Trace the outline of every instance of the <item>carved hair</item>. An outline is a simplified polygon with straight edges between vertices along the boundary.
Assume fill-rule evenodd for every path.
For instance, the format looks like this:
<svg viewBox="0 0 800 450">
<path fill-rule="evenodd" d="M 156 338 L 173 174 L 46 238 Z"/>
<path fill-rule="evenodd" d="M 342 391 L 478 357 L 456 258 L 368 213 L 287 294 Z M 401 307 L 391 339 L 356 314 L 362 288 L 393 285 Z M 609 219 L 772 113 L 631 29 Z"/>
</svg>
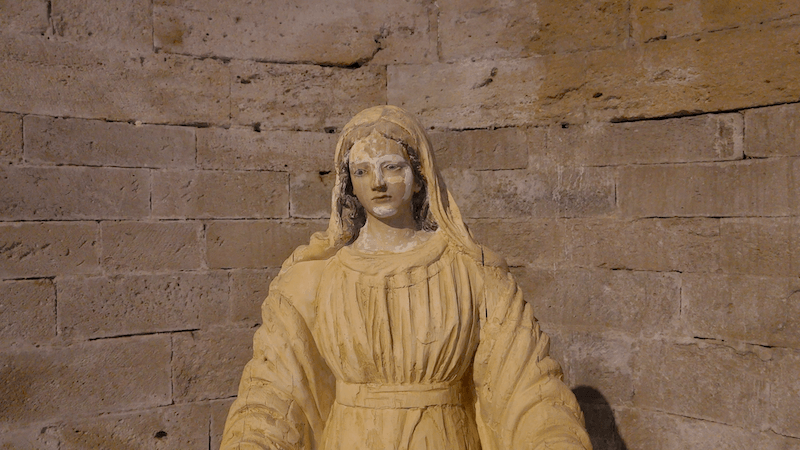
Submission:
<svg viewBox="0 0 800 450">
<path fill-rule="evenodd" d="M 336 205 L 342 225 L 342 238 L 345 246 L 356 240 L 366 220 L 366 213 L 360 202 L 353 192 L 353 188 L 349 170 L 349 157 L 353 144 L 375 132 L 386 138 L 395 141 L 400 144 L 404 151 L 404 155 L 410 164 L 414 178 L 420 188 L 412 197 L 412 209 L 414 219 L 419 229 L 429 231 L 434 231 L 439 227 L 430 212 L 429 199 L 427 188 L 428 182 L 423 173 L 418 150 L 409 142 L 413 142 L 411 136 L 399 126 L 391 122 L 379 119 L 376 123 L 364 124 L 350 130 L 343 137 L 344 156 L 336 168 L 338 177 L 340 181 Z"/>
</svg>

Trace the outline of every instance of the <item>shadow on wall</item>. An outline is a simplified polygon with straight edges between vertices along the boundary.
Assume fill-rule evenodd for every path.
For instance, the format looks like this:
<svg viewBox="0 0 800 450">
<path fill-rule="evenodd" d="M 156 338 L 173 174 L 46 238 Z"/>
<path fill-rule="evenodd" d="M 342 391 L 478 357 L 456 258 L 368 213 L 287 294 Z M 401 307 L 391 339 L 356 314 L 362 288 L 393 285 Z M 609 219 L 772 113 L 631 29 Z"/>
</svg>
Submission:
<svg viewBox="0 0 800 450">
<path fill-rule="evenodd" d="M 627 450 L 627 447 L 619 433 L 611 406 L 605 398 L 597 389 L 587 386 L 579 386 L 573 389 L 573 391 L 579 403 L 584 414 L 588 433 L 594 450 Z"/>
</svg>

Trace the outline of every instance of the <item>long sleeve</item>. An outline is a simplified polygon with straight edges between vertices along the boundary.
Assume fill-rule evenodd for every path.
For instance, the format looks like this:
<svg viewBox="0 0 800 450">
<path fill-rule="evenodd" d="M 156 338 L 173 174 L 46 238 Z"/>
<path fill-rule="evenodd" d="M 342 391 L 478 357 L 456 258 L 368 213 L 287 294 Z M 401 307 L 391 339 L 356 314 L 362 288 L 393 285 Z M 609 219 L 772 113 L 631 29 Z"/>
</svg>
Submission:
<svg viewBox="0 0 800 450">
<path fill-rule="evenodd" d="M 263 324 L 257 331 L 254 338 L 254 357 L 246 366 L 240 383 L 238 397 L 233 404 L 228 416 L 221 446 L 221 450 L 280 449 L 314 449 L 320 438 L 334 398 L 335 381 L 320 355 L 304 318 L 282 293 L 274 288 L 262 306 Z"/>
<path fill-rule="evenodd" d="M 531 306 L 523 300 L 522 294 L 510 274 L 501 269 L 486 268 L 484 305 L 481 309 L 481 336 L 474 362 L 473 378 L 476 390 L 476 416 L 484 450 L 528 449 L 533 450 L 591 449 L 591 444 L 584 428 L 584 419 L 574 395 L 563 382 L 561 368 L 549 355 L 549 338 L 541 330 L 533 315 Z"/>
</svg>

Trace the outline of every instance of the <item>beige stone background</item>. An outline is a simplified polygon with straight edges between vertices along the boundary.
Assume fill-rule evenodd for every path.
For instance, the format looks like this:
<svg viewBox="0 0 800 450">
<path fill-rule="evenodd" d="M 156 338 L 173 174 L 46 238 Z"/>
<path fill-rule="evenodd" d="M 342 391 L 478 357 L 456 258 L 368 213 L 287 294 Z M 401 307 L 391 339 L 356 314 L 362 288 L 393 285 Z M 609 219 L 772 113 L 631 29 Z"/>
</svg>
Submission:
<svg viewBox="0 0 800 450">
<path fill-rule="evenodd" d="M 1 0 L 0 11 L 0 449 L 204 449 L 217 447 L 227 408 L 232 401 L 269 282 L 288 253 L 326 223 L 335 136 L 349 117 L 367 106 L 390 103 L 410 109 L 429 127 L 450 186 L 478 239 L 505 255 L 553 343 L 552 349 L 581 400 L 596 449 L 800 449 L 800 27 L 800 1 L 651 0 L 410 0 L 386 2 L 363 0 Z"/>
</svg>

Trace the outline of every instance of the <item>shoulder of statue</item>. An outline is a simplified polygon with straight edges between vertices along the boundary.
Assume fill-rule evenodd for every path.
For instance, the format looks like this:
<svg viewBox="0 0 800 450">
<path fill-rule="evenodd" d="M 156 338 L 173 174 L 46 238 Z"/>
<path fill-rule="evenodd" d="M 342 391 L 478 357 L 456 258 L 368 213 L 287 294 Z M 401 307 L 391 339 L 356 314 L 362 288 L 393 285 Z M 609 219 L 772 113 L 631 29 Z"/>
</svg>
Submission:
<svg viewBox="0 0 800 450">
<path fill-rule="evenodd" d="M 299 262 L 294 264 L 274 279 L 270 287 L 271 293 L 277 293 L 299 307 L 301 303 L 312 302 L 315 296 L 323 270 L 328 262 L 327 258 L 326 260 L 314 260 Z"/>
<path fill-rule="evenodd" d="M 484 266 L 498 269 L 502 272 L 508 272 L 508 267 L 506 261 L 502 256 L 490 249 L 486 247 L 481 245 L 480 248 L 481 248 L 482 258 L 479 262 Z"/>
</svg>

